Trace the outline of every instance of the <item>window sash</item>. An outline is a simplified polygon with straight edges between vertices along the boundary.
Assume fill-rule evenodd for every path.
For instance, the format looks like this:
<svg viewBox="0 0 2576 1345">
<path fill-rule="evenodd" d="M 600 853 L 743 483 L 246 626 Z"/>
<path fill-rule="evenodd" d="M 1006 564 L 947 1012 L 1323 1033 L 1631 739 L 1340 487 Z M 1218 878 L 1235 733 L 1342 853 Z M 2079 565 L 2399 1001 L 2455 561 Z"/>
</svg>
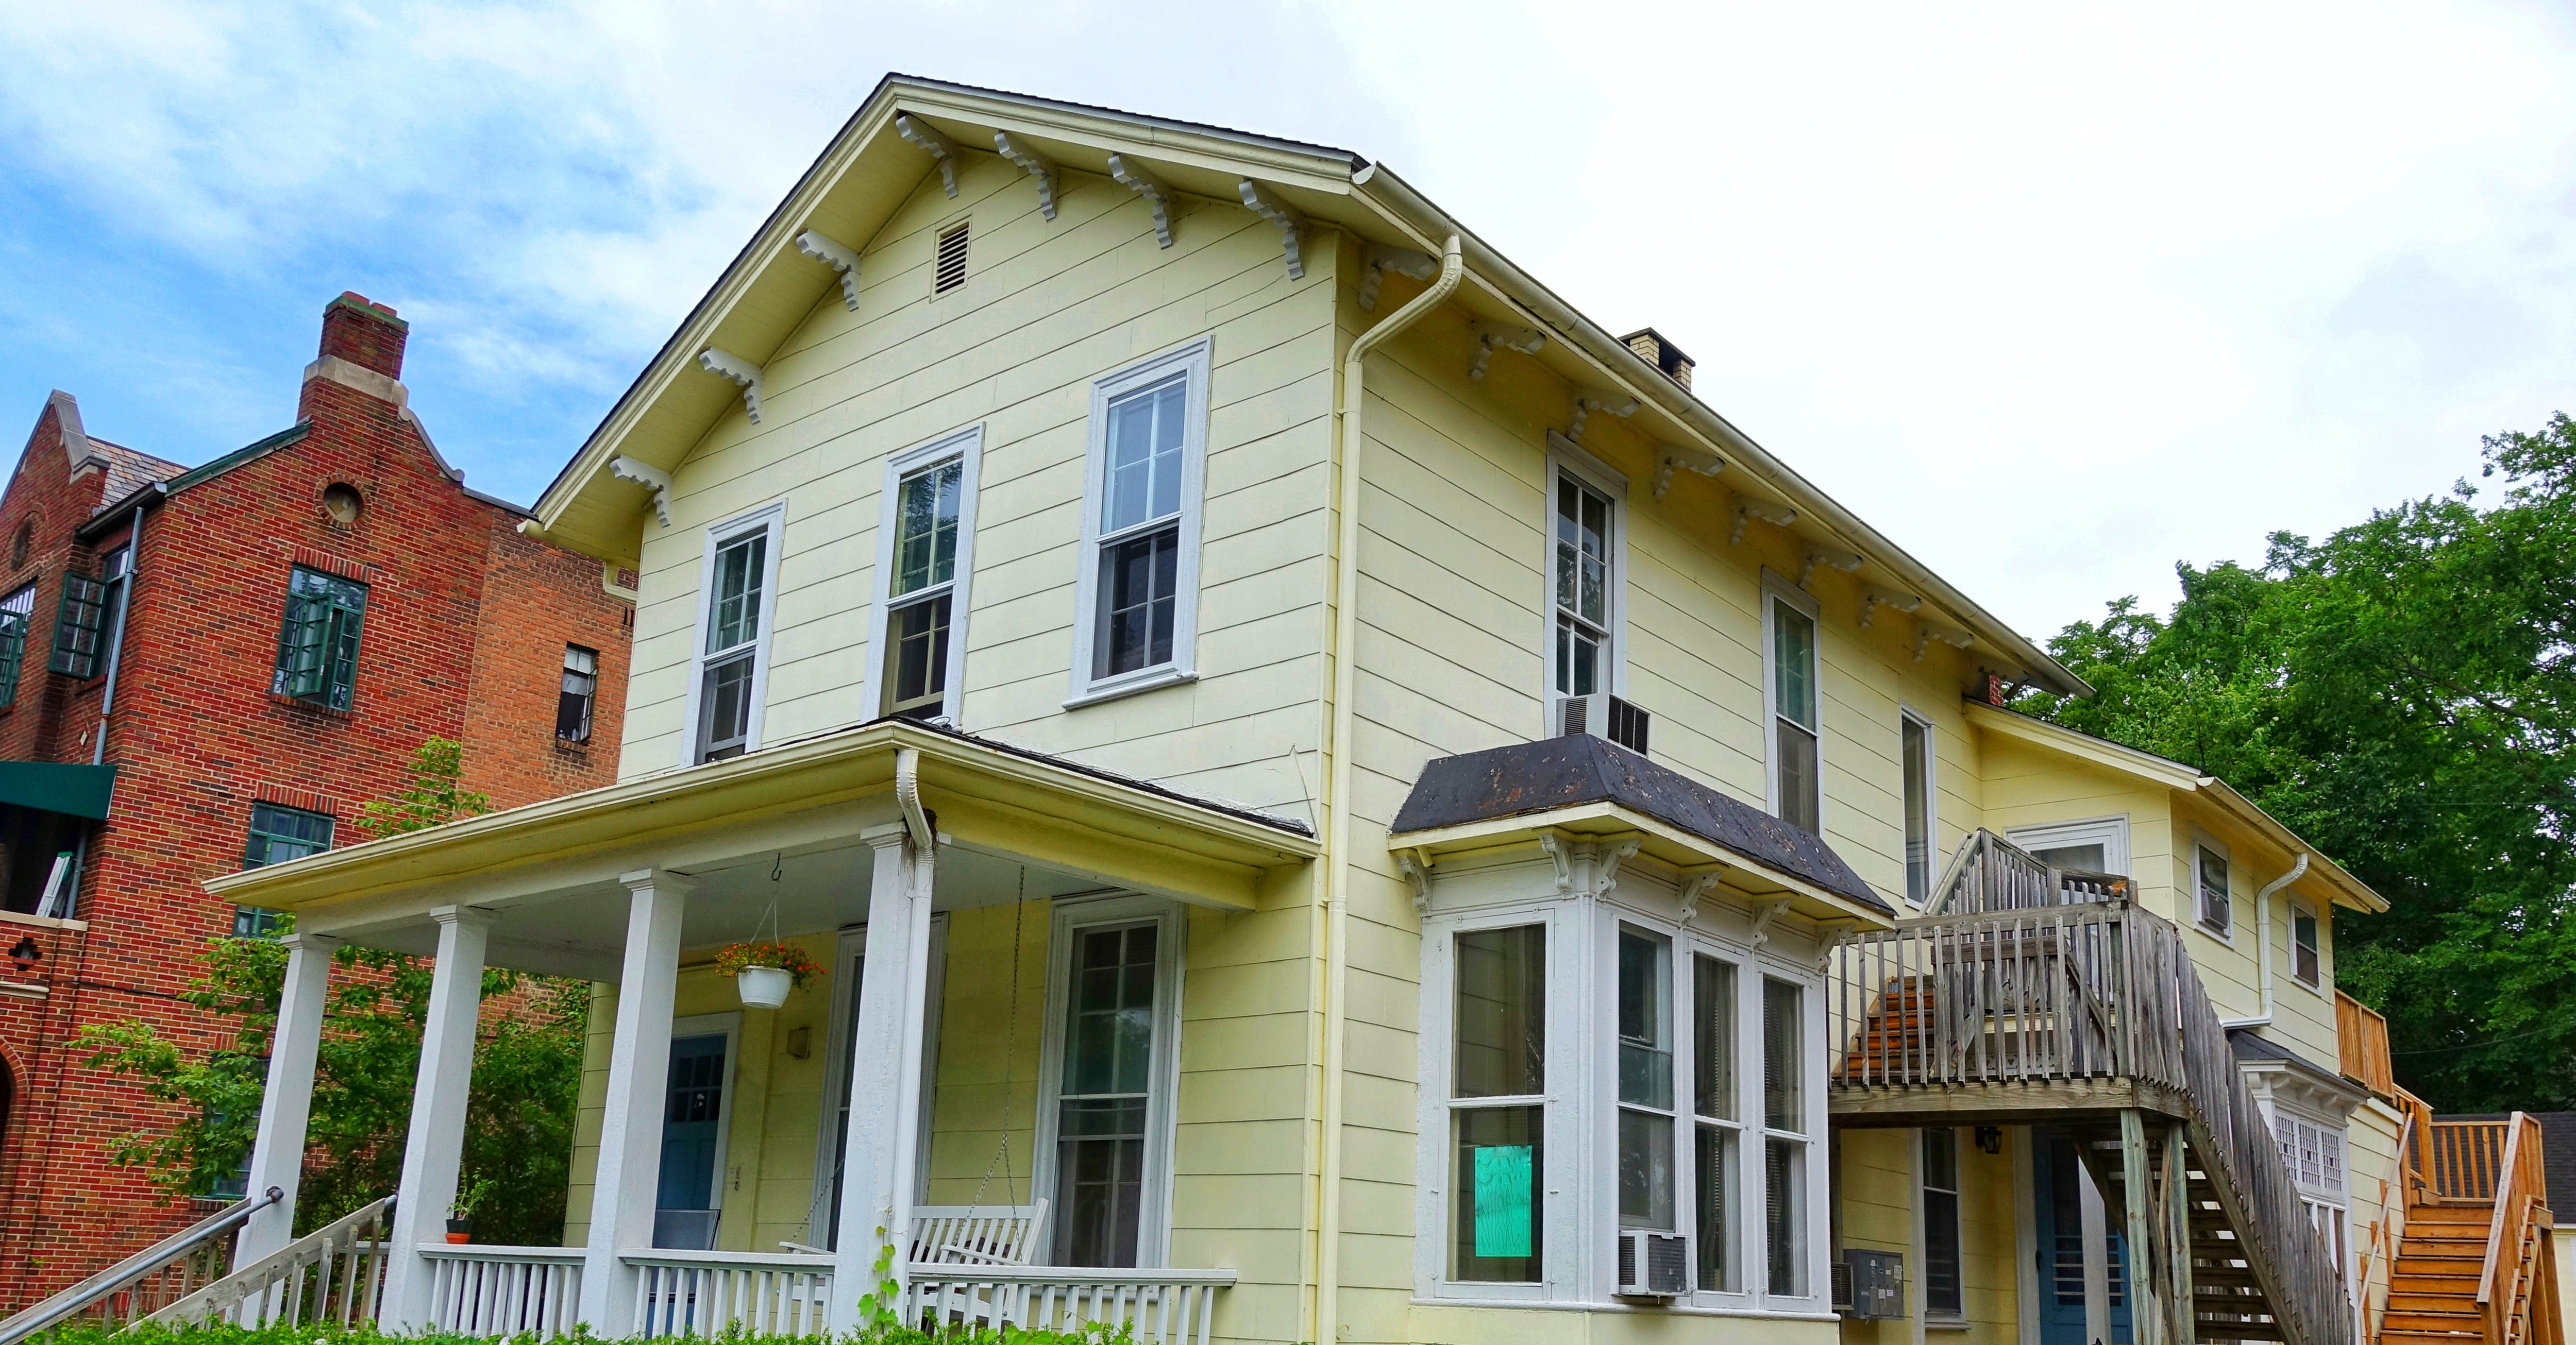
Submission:
<svg viewBox="0 0 2576 1345">
<path fill-rule="evenodd" d="M 2205 844 L 2197 847 L 2197 869 L 2195 885 L 2198 891 L 2199 918 L 2202 923 L 2220 931 L 2231 929 L 2231 897 L 2227 858 Z"/>
<path fill-rule="evenodd" d="M 349 710 L 353 697 L 355 665 L 362 636 L 368 585 L 300 566 L 292 569 L 272 691 L 339 710 Z"/>
<path fill-rule="evenodd" d="M 1616 566 L 1617 501 L 1561 465 L 1556 470 L 1557 493 L 1548 522 L 1552 560 L 1550 598 L 1556 615 L 1551 684 L 1559 695 L 1588 696 L 1610 689 L 1615 658 L 1613 621 L 1619 581 Z"/>
<path fill-rule="evenodd" d="M 21 596 L 32 599 L 32 585 L 0 603 L 0 706 L 13 705 L 21 677 L 30 619 L 26 611 L 12 606 Z"/>
<path fill-rule="evenodd" d="M 1133 531 L 1181 517 L 1184 461 L 1187 452 L 1188 372 L 1184 369 L 1145 387 L 1117 394 L 1107 402 L 1098 541 L 1105 547 Z"/>
<path fill-rule="evenodd" d="M 1900 768 L 1903 776 L 1902 797 L 1905 886 L 1907 899 L 1919 905 L 1928 899 L 1932 876 L 1931 830 L 1932 748 L 1929 726 L 1908 714 L 1900 717 Z"/>
<path fill-rule="evenodd" d="M 1932 1127 L 1921 1132 L 1924 1309 L 1929 1314 L 1955 1317 L 1963 1313 L 1961 1200 L 1957 1132 L 1950 1127 Z"/>
<path fill-rule="evenodd" d="M 719 543 L 712 569 L 705 654 L 710 658 L 758 643 L 762 625 L 768 530 L 765 526 Z"/>
<path fill-rule="evenodd" d="M 109 584 L 97 577 L 68 572 L 63 575 L 55 637 L 48 665 L 52 671 L 86 679 L 98 671 Z"/>
<path fill-rule="evenodd" d="M 1176 520 L 1163 520 L 1102 542 L 1098 550 L 1100 574 L 1096 600 L 1099 628 L 1094 641 L 1095 680 L 1127 676 L 1174 664 L 1178 651 L 1181 527 Z"/>
<path fill-rule="evenodd" d="M 2293 904 L 2291 911 L 2292 970 L 2295 979 L 2312 988 L 2321 983 L 2321 924 L 2316 914 Z"/>
<path fill-rule="evenodd" d="M 1817 631 L 1815 619 L 1777 592 L 1767 594 L 1768 612 L 1770 752 L 1777 816 L 1813 834 L 1821 834 L 1821 744 L 1818 696 Z"/>
<path fill-rule="evenodd" d="M 301 858 L 330 849 L 335 832 L 335 820 L 327 815 L 263 802 L 252 805 L 243 864 L 244 869 L 257 868 Z"/>
<path fill-rule="evenodd" d="M 559 739 L 572 743 L 586 743 L 591 735 L 596 696 L 598 657 L 597 652 L 578 646 L 567 645 L 559 699 L 556 734 Z"/>
<path fill-rule="evenodd" d="M 897 524 L 888 596 L 897 600 L 927 589 L 949 585 L 954 581 L 960 525 L 963 476 L 963 458 L 953 457 L 906 473 L 898 485 Z"/>
</svg>

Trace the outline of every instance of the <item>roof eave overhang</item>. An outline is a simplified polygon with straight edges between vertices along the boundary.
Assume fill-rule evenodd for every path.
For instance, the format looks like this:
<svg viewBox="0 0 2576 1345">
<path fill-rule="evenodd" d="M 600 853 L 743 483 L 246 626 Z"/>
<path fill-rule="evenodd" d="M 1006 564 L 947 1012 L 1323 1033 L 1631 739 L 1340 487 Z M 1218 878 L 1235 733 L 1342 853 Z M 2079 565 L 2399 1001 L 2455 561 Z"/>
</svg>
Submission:
<svg viewBox="0 0 2576 1345">
<path fill-rule="evenodd" d="M 918 752 L 921 797 L 944 837 L 1218 905 L 1249 909 L 1269 871 L 1312 860 L 1322 849 L 1313 837 L 1133 784 L 904 722 L 884 722 L 772 748 L 728 761 L 671 772 L 208 880 L 205 889 L 227 902 L 288 910 L 379 902 L 391 895 L 504 878 L 507 874 L 664 842 L 674 845 L 759 821 L 892 792 L 898 748 Z"/>
<path fill-rule="evenodd" d="M 1389 851 L 1418 853 L 1437 862 L 1438 858 L 1536 844 L 1542 835 L 1561 834 L 1585 837 L 1637 836 L 1640 856 L 1678 872 L 1718 872 L 1723 885 L 1752 900 L 1787 898 L 1792 913 L 1820 922 L 1851 921 L 1870 929 L 1893 928 L 1893 912 L 1877 910 L 1635 810 L 1610 802 L 1590 802 L 1549 810 L 1390 835 Z"/>
</svg>

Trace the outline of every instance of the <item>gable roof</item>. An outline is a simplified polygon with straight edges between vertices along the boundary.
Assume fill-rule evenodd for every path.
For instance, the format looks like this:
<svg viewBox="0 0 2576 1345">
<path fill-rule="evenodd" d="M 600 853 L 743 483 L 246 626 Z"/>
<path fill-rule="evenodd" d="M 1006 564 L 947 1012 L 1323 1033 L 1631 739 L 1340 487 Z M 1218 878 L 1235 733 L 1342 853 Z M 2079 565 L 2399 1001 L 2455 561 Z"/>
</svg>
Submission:
<svg viewBox="0 0 2576 1345">
<path fill-rule="evenodd" d="M 107 476 L 101 495 L 102 507 L 109 507 L 147 485 L 170 480 L 185 470 L 180 464 L 90 436 L 88 441 L 99 459 L 103 461 Z"/>
<path fill-rule="evenodd" d="M 2060 693 L 2089 694 L 2083 681 L 1761 447 L 1622 341 L 1565 302 L 1385 168 L 1346 150 L 1211 126 L 890 73 L 842 128 L 686 317 L 542 496 L 523 530 L 558 545 L 620 563 L 633 563 L 646 491 L 610 477 L 608 463 L 621 455 L 666 472 L 675 468 L 737 401 L 738 389 L 695 368 L 697 353 L 712 346 L 762 364 L 793 334 L 838 276 L 798 251 L 794 239 L 809 229 L 854 248 L 874 238 L 937 165 L 895 130 L 896 115 L 913 117 L 966 153 L 984 153 L 1001 132 L 1071 172 L 1105 176 L 1111 154 L 1146 168 L 1180 195 L 1240 205 L 1239 186 L 1254 181 L 1313 221 L 1364 240 L 1437 253 L 1450 235 L 1460 238 L 1467 276 L 1450 301 L 1478 318 L 1545 329 L 1553 338 L 1534 359 L 1568 382 L 1638 399 L 1627 429 L 1652 440 L 1693 446 L 1727 461 L 1729 493 L 1782 502 L 1799 512 L 1793 531 L 1812 542 L 1861 554 L 1877 580 L 1923 597 L 1930 611 L 1946 613 L 1996 662 Z"/>
</svg>

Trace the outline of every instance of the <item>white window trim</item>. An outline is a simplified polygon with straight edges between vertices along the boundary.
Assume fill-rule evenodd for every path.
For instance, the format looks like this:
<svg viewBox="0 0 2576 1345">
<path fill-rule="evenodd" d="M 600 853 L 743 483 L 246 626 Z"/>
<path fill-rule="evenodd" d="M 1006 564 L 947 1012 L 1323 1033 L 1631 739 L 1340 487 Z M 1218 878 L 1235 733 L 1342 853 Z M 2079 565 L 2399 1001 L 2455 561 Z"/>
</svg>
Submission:
<svg viewBox="0 0 2576 1345">
<path fill-rule="evenodd" d="M 2131 868 L 2129 817 L 2122 814 L 2088 819 L 2007 828 L 2004 833 L 2007 841 L 2026 850 L 2034 850 L 2095 843 L 2102 844 L 2110 872 L 2134 878 Z"/>
<path fill-rule="evenodd" d="M 1922 730 L 1925 747 L 1921 783 L 1925 800 L 1926 890 L 1920 903 L 1907 896 L 1902 904 L 1918 909 L 1930 903 L 1945 867 L 1942 851 L 1939 845 L 1939 766 L 1938 731 L 1929 716 L 1900 701 L 1896 762 L 1901 777 L 1904 773 L 1903 750 L 1903 729 L 1908 722 Z M 1901 780 L 1898 800 L 1900 808 L 1900 875 L 1904 866 Z"/>
<path fill-rule="evenodd" d="M 1624 699 L 1628 696 L 1627 617 L 1629 503 L 1626 477 L 1555 430 L 1546 434 L 1548 474 L 1542 498 L 1540 571 L 1546 603 L 1540 701 L 1545 716 L 1540 737 L 1552 736 L 1558 722 L 1555 657 L 1557 623 L 1560 617 L 1555 574 L 1558 481 L 1564 476 L 1605 495 L 1611 502 L 1607 548 L 1609 571 L 1605 595 L 1606 654 L 1601 690 Z"/>
<path fill-rule="evenodd" d="M 829 1217 L 838 1150 L 839 1101 L 847 1089 L 851 1041 L 844 1033 L 866 948 L 866 924 L 843 927 L 837 934 L 830 972 L 831 982 L 829 1017 L 824 1021 L 824 1073 L 812 1197 L 807 1216 L 806 1241 L 813 1246 L 828 1246 L 833 1230 L 819 1225 Z M 945 943 L 948 914 L 934 913 L 930 929 L 920 1113 L 917 1125 L 915 1199 L 926 1204 L 936 1091 L 936 1076 L 944 1003 Z"/>
<path fill-rule="evenodd" d="M 1915 1224 L 1914 1263 L 1917 1269 L 1914 1309 L 1923 1325 L 1930 1329 L 1956 1328 L 1966 1325 L 1966 1264 L 1967 1260 L 1966 1219 L 1967 1146 L 1972 1127 L 1921 1127 L 1911 1133 L 1915 1139 L 1910 1156 L 1913 1179 Z M 1929 1243 L 1928 1170 L 1923 1159 L 1927 1132 L 1938 1129 L 1949 1129 L 1953 1148 L 1953 1196 L 1959 1263 L 1953 1270 L 1960 1276 L 1961 1308 L 1936 1312 L 1929 1304 Z"/>
<path fill-rule="evenodd" d="M 1065 1030 L 1074 935 L 1084 927 L 1154 923 L 1158 926 L 1153 1058 L 1147 1114 L 1143 1190 L 1140 1201 L 1137 1267 L 1156 1268 L 1167 1265 L 1171 1229 L 1179 1060 L 1180 999 L 1184 972 L 1185 907 L 1167 898 L 1130 895 L 1059 899 L 1052 904 L 1046 1002 L 1032 1170 L 1032 1192 L 1049 1201 L 1049 1226 L 1036 1232 L 1045 1240 L 1036 1255 L 1042 1263 L 1053 1256 L 1055 1221 L 1064 1217 L 1067 1203 L 1057 1198 L 1057 1146 Z"/>
<path fill-rule="evenodd" d="M 1198 624 L 1200 556 L 1205 494 L 1205 459 L 1212 371 L 1212 336 L 1205 336 L 1093 380 L 1091 385 L 1081 541 L 1078 558 L 1070 692 L 1063 708 L 1073 708 L 1196 679 L 1195 640 Z M 1105 678 L 1092 676 L 1098 623 L 1101 516 L 1106 485 L 1105 460 L 1109 402 L 1116 397 L 1166 377 L 1178 370 L 1187 374 L 1181 468 L 1180 509 L 1172 661 Z"/>
<path fill-rule="evenodd" d="M 938 720 L 952 727 L 962 727 L 963 673 L 983 425 L 979 421 L 888 457 L 884 474 L 861 703 L 869 720 L 881 718 L 888 620 L 890 616 L 900 483 L 906 476 L 952 458 L 961 463 L 959 513 L 951 601 L 945 695 Z"/>
<path fill-rule="evenodd" d="M 2284 923 L 2284 951 L 2291 982 L 2323 998 L 2331 979 L 2327 971 L 2327 927 L 2322 908 L 2301 897 L 2289 895 L 2287 906 L 2288 915 Z M 2315 923 L 2317 931 L 2317 975 L 2314 981 L 2300 977 L 2297 971 L 2297 920 L 2304 913 Z"/>
<path fill-rule="evenodd" d="M 718 1013 L 675 1017 L 671 1026 L 671 1039 L 716 1035 L 725 1037 L 725 1061 L 720 1096 L 709 1195 L 710 1207 L 719 1212 L 717 1241 L 722 1242 L 724 1197 L 728 1182 L 730 1129 L 734 1111 L 742 1042 L 742 1012 L 736 1010 Z M 668 1090 L 667 1077 L 661 1086 L 665 1095 Z"/>
<path fill-rule="evenodd" d="M 2229 847 L 2195 826 L 2187 835 L 2191 847 L 2189 867 L 2191 886 L 2187 896 L 2190 927 L 2220 942 L 2234 947 L 2238 896 L 2234 883 L 2237 865 Z M 2202 903 L 2202 858 L 2204 850 L 2216 853 L 2226 865 L 2228 871 L 2226 887 L 2228 905 L 2227 922 L 2224 926 L 2211 923 Z"/>
<path fill-rule="evenodd" d="M 782 550 L 785 501 L 781 500 L 708 527 L 704 533 L 700 576 L 695 598 L 697 611 L 691 626 L 689 677 L 685 696 L 681 761 L 683 768 L 700 764 L 701 703 L 704 687 L 707 627 L 711 618 L 713 567 L 720 546 L 755 530 L 766 530 L 761 621 L 754 645 L 754 666 L 743 756 L 760 750 L 773 642 L 780 605 L 777 583 Z"/>
<path fill-rule="evenodd" d="M 1778 693 L 1774 599 L 1786 602 L 1809 618 L 1815 630 L 1813 682 L 1816 696 L 1817 778 L 1817 834 L 1821 839 L 1831 824 L 1825 788 L 1827 738 L 1822 726 L 1827 706 L 1822 677 L 1822 650 L 1825 627 L 1815 598 L 1766 566 L 1761 572 L 1762 718 L 1759 728 L 1765 765 L 1767 811 L 1779 818 L 1783 806 L 1777 745 Z"/>
</svg>

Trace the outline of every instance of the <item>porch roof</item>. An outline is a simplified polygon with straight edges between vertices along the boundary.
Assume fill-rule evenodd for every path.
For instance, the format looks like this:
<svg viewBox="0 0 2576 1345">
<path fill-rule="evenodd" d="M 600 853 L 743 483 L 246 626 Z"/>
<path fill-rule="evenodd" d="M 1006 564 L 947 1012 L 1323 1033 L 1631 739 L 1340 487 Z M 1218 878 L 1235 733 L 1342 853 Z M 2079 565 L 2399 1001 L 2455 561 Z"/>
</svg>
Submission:
<svg viewBox="0 0 2576 1345">
<path fill-rule="evenodd" d="M 1746 876 L 1817 909 L 1801 912 L 1823 918 L 1863 916 L 1876 925 L 1896 912 L 1819 837 L 1595 735 L 1568 735 L 1434 760 L 1426 765 L 1392 826 L 1391 847 L 1439 849 L 1539 829 L 1640 831 L 1673 852 L 1657 856 L 1685 867 L 1713 860 Z"/>
<path fill-rule="evenodd" d="M 1249 909 L 1266 871 L 1311 860 L 1322 848 L 1305 824 L 1207 801 L 1057 757 L 902 720 L 882 720 L 715 763 L 674 771 L 211 879 L 205 890 L 228 902 L 306 913 L 419 899 L 471 900 L 467 889 L 564 884 L 576 870 L 623 863 L 640 848 L 658 851 L 656 862 L 683 868 L 689 856 L 766 845 L 782 820 L 892 793 L 898 749 L 917 752 L 921 797 L 944 839 L 1034 857 L 1111 883 Z"/>
</svg>

